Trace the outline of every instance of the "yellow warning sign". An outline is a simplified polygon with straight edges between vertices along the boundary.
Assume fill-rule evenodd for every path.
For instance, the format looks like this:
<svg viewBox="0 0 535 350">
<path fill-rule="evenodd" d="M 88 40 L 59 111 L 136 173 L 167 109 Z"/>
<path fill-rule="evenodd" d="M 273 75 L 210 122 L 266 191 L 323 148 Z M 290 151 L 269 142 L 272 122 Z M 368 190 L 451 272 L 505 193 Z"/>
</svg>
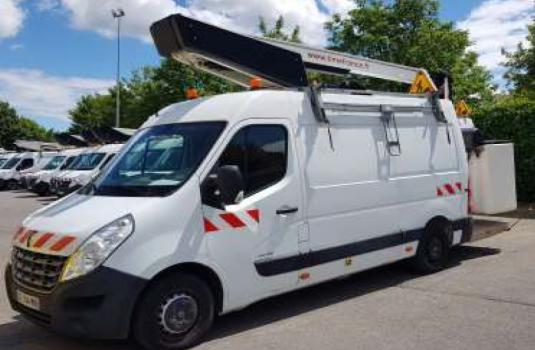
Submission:
<svg viewBox="0 0 535 350">
<path fill-rule="evenodd" d="M 464 117 L 469 116 L 472 112 L 471 108 L 470 108 L 464 100 L 461 100 L 456 103 L 455 110 L 458 117 Z"/>
<path fill-rule="evenodd" d="M 436 87 L 433 82 L 425 71 L 422 71 L 418 72 L 411 86 L 410 91 L 411 94 L 420 94 L 429 92 L 433 92 L 437 91 Z"/>
</svg>

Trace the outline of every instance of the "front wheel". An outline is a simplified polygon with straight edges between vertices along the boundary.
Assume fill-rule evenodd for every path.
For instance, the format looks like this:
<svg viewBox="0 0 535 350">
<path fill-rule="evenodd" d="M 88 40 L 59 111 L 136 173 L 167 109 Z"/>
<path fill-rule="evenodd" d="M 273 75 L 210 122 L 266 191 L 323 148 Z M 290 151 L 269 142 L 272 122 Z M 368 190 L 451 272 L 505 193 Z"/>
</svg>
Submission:
<svg viewBox="0 0 535 350">
<path fill-rule="evenodd" d="M 144 347 L 151 350 L 175 350 L 188 348 L 198 343 L 211 327 L 215 313 L 215 306 L 213 294 L 207 284 L 195 276 L 181 273 L 177 273 L 157 281 L 144 295 L 137 309 L 133 326 L 134 338 Z"/>
<path fill-rule="evenodd" d="M 413 260 L 413 264 L 419 272 L 428 273 L 436 272 L 445 268 L 448 260 L 450 248 L 450 238 L 452 234 L 452 227 L 450 223 L 446 221 L 436 221 L 429 224 L 425 231 L 425 232 L 419 243 L 417 253 Z"/>
<path fill-rule="evenodd" d="M 16 190 L 18 188 L 18 184 L 16 180 L 8 180 L 7 185 L 8 186 L 6 186 L 8 190 Z"/>
</svg>

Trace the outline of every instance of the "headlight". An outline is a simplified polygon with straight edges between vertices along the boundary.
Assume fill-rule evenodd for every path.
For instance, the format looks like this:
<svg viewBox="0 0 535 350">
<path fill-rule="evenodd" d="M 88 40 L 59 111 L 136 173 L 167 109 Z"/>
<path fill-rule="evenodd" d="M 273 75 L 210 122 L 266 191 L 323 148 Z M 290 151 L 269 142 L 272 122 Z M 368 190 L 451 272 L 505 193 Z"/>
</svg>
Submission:
<svg viewBox="0 0 535 350">
<path fill-rule="evenodd" d="M 93 270 L 105 261 L 133 232 L 135 224 L 132 215 L 128 215 L 114 221 L 100 229 L 91 235 L 68 259 L 60 280 L 65 281 L 82 276 Z"/>
</svg>

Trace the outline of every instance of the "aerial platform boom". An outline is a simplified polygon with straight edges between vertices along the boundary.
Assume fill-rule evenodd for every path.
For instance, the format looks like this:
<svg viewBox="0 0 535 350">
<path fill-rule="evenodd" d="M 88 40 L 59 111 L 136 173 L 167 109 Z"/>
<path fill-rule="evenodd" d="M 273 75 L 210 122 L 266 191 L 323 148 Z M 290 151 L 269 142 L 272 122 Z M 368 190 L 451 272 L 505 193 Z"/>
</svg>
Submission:
<svg viewBox="0 0 535 350">
<path fill-rule="evenodd" d="M 437 88 L 424 69 L 405 66 L 329 50 L 313 48 L 298 44 L 238 34 L 179 14 L 175 14 L 154 23 L 151 27 L 151 33 L 160 55 L 172 58 L 229 80 L 240 85 L 248 87 L 251 77 L 261 77 L 268 87 L 309 87 L 306 71 L 311 70 L 328 74 L 345 75 L 353 74 L 409 84 L 413 84 L 412 92 L 436 92 Z"/>
</svg>

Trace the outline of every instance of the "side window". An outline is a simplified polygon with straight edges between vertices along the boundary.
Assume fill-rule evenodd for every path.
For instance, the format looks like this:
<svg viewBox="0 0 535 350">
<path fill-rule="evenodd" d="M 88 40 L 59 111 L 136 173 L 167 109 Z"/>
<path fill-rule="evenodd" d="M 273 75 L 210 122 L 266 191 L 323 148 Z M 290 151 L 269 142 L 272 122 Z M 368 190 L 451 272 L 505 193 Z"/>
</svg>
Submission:
<svg viewBox="0 0 535 350">
<path fill-rule="evenodd" d="M 104 161 L 99 168 L 99 170 L 102 170 L 110 161 L 115 155 L 116 154 L 110 154 L 112 155 L 108 155 L 107 157 Z"/>
<path fill-rule="evenodd" d="M 280 125 L 252 125 L 243 128 L 234 136 L 219 159 L 218 166 L 229 165 L 236 165 L 241 169 L 245 184 L 245 196 L 255 193 L 279 181 L 285 176 L 287 165 L 287 150 L 288 138 L 286 128 Z"/>
<path fill-rule="evenodd" d="M 24 159 L 18 167 L 18 170 L 23 170 L 31 168 L 34 164 L 34 160 L 32 159 Z"/>
</svg>

